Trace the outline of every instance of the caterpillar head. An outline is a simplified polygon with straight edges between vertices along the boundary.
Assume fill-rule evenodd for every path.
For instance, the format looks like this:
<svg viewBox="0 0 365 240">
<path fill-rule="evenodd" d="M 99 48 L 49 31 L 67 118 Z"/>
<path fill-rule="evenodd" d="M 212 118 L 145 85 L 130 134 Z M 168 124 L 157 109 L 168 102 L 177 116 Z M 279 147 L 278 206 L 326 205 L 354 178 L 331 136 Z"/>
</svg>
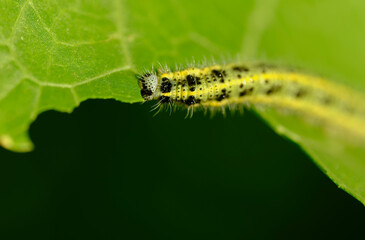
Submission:
<svg viewBox="0 0 365 240">
<path fill-rule="evenodd" d="M 154 73 L 148 73 L 141 75 L 139 78 L 139 82 L 138 82 L 141 89 L 141 95 L 145 101 L 154 99 L 154 97 L 158 84 L 158 78 L 156 74 Z"/>
</svg>

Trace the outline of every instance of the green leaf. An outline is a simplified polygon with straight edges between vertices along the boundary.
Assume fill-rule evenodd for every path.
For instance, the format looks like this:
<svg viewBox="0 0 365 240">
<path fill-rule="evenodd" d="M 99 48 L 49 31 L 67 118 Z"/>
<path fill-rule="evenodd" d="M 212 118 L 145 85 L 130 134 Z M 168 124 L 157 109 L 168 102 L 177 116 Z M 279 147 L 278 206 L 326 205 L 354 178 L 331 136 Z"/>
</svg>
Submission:
<svg viewBox="0 0 365 240">
<path fill-rule="evenodd" d="M 119 1 L 110 2 L 106 4 L 101 1 L 82 2 L 78 1 L 1 1 L 0 8 L 0 124 L 0 142 L 7 148 L 18 151 L 28 151 L 32 149 L 32 145 L 29 140 L 27 131 L 30 124 L 41 112 L 52 109 L 61 111 L 70 112 L 82 101 L 89 98 L 113 98 L 126 102 L 135 102 L 141 100 L 135 78 L 135 69 L 128 43 L 127 22 L 122 18 L 126 17 L 123 3 Z"/>
<path fill-rule="evenodd" d="M 365 1 L 304 0 L 293 1 L 287 0 L 234 0 L 230 1 L 190 0 L 150 0 L 146 1 L 118 0 L 105 1 L 99 0 L 62 0 L 58 1 L 40 0 L 0 0 L 0 143 L 6 148 L 17 151 L 29 151 L 33 148 L 27 133 L 30 124 L 40 113 L 51 109 L 70 112 L 83 101 L 90 98 L 111 98 L 130 103 L 141 101 L 135 75 L 143 70 L 159 63 L 173 66 L 212 57 L 219 62 L 229 61 L 239 55 L 241 59 L 271 61 L 300 66 L 365 93 L 365 73 L 362 66 L 365 56 L 364 35 L 362 31 L 365 26 Z M 258 113 L 272 125 L 275 130 L 297 142 L 336 183 L 365 204 L 365 147 L 362 142 L 351 140 L 341 135 L 331 134 L 295 116 L 282 115 L 274 109 L 257 109 Z"/>
</svg>

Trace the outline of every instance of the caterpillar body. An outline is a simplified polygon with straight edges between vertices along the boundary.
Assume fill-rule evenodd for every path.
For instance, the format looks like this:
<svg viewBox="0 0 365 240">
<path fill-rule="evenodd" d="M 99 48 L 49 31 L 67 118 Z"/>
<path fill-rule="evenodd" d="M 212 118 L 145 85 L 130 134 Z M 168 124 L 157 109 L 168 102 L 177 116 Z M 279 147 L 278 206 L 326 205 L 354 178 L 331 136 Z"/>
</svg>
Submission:
<svg viewBox="0 0 365 240">
<path fill-rule="evenodd" d="M 364 97 L 356 92 L 345 87 L 329 81 L 323 78 L 312 75 L 261 63 L 235 63 L 226 65 L 216 65 L 200 68 L 193 67 L 177 71 L 161 70 L 154 72 L 147 72 L 139 76 L 139 85 L 141 89 L 141 95 L 145 101 L 152 100 L 159 100 L 157 107 L 164 103 L 187 106 L 191 110 L 197 107 L 201 107 L 215 109 L 227 106 L 231 107 L 244 106 L 248 104 L 261 105 L 271 105 L 279 108 L 292 110 L 310 117 L 326 120 L 333 124 L 348 128 L 353 131 L 361 131 L 365 137 L 365 116 Z"/>
</svg>

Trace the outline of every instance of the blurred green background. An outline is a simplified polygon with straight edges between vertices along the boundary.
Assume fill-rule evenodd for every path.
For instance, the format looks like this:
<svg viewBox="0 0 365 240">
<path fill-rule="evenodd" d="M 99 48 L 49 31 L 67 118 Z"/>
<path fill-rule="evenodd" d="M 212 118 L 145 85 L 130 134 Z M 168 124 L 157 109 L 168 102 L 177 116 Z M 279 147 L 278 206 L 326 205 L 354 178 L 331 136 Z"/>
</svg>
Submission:
<svg viewBox="0 0 365 240">
<path fill-rule="evenodd" d="M 24 154 L 14 153 L 0 148 L 0 239 L 202 239 L 285 238 L 351 238 L 362 236 L 365 211 L 362 204 L 337 187 L 295 144 L 275 134 L 263 121 L 250 111 L 246 111 L 244 115 L 217 116 L 208 121 L 201 113 L 196 113 L 192 119 L 184 119 L 185 112 L 174 112 L 171 117 L 167 112 L 160 113 L 154 118 L 150 112 L 151 104 L 125 104 L 111 100 L 89 100 L 81 104 L 71 115 L 52 111 L 41 114 L 30 130 L 31 137 L 37 147 L 34 152 Z"/>
</svg>

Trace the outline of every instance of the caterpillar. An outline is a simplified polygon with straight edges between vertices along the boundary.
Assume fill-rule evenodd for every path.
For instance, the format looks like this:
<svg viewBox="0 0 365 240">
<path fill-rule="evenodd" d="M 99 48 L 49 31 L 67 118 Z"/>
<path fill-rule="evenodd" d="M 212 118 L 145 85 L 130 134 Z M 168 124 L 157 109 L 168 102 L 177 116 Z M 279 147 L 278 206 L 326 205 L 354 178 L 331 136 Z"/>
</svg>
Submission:
<svg viewBox="0 0 365 240">
<path fill-rule="evenodd" d="M 141 95 L 144 101 L 157 100 L 156 108 L 165 104 L 169 105 L 186 106 L 191 113 L 197 108 L 223 109 L 227 106 L 233 108 L 250 105 L 271 106 L 282 109 L 290 110 L 308 117 L 323 120 L 332 125 L 340 126 L 348 130 L 359 132 L 365 137 L 365 117 L 364 96 L 352 90 L 321 77 L 287 68 L 281 68 L 274 65 L 262 63 L 234 63 L 225 65 L 214 65 L 200 68 L 192 67 L 182 70 L 171 71 L 165 68 L 154 71 L 146 72 L 138 76 L 138 82 L 141 89 Z"/>
</svg>

